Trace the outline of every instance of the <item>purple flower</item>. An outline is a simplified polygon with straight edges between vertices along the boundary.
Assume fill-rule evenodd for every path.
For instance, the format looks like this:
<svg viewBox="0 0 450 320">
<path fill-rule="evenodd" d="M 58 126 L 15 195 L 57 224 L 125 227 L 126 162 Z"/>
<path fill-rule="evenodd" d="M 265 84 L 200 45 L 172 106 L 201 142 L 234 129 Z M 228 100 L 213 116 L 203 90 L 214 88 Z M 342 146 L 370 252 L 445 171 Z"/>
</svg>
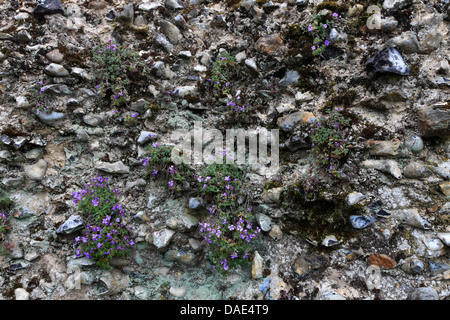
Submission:
<svg viewBox="0 0 450 320">
<path fill-rule="evenodd" d="M 323 24 L 323 27 L 326 28 L 327 28 L 327 24 Z"/>
<path fill-rule="evenodd" d="M 332 16 L 336 18 L 338 17 L 338 14 L 337 13 L 333 13 Z"/>
<path fill-rule="evenodd" d="M 171 188 L 174 184 L 174 182 L 173 181 L 169 181 L 168 184 Z"/>
<path fill-rule="evenodd" d="M 309 25 L 308 30 L 309 32 L 313 31 L 313 26 L 311 25 Z"/>
<path fill-rule="evenodd" d="M 311 48 L 313 51 L 317 49 L 315 48 L 317 47 L 313 46 Z"/>
<path fill-rule="evenodd" d="M 327 40 L 326 39 L 324 43 L 327 47 L 329 45 L 329 41 Z"/>
</svg>

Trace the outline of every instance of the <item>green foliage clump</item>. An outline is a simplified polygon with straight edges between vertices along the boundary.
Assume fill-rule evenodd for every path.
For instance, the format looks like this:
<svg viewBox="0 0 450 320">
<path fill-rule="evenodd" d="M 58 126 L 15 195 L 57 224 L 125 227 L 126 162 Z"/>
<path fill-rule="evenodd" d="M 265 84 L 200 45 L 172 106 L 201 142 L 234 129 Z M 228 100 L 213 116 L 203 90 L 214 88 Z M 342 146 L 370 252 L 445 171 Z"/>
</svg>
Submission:
<svg viewBox="0 0 450 320">
<path fill-rule="evenodd" d="M 126 103 L 128 95 L 128 88 L 131 82 L 128 76 L 129 73 L 134 71 L 138 62 L 138 55 L 132 48 L 122 47 L 109 40 L 105 47 L 96 47 L 93 52 L 92 81 L 96 84 L 96 88 L 99 89 L 100 94 L 104 97 L 108 95 L 111 100 L 113 106 L 116 107 Z"/>
<path fill-rule="evenodd" d="M 310 136 L 312 140 L 312 153 L 314 156 L 317 164 L 322 167 L 326 167 L 329 173 L 337 177 L 341 177 L 342 172 L 332 163 L 341 160 L 348 154 L 349 150 L 348 148 L 350 144 L 347 138 L 348 134 L 348 128 L 350 123 L 350 119 L 346 118 L 337 111 L 333 111 L 326 117 L 322 117 L 318 120 L 313 120 L 312 123 L 313 127 L 310 131 Z"/>
<path fill-rule="evenodd" d="M 154 178 L 161 175 L 168 179 L 168 185 L 171 190 L 178 192 L 182 190 L 186 182 L 189 181 L 192 175 L 188 166 L 184 162 L 178 165 L 174 164 L 171 157 L 174 146 L 168 146 L 164 145 L 160 146 L 157 142 L 153 142 L 147 149 L 147 151 L 144 156 L 140 161 L 146 169 L 146 177 Z"/>
</svg>

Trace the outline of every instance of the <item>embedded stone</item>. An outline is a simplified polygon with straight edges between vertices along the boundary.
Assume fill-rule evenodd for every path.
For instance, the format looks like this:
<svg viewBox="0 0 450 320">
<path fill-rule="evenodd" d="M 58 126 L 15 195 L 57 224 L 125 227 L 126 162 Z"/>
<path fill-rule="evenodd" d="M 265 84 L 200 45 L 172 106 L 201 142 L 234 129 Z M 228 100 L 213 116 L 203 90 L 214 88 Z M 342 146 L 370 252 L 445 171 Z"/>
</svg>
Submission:
<svg viewBox="0 0 450 320">
<path fill-rule="evenodd" d="M 32 180 L 42 180 L 46 172 L 48 164 L 44 159 L 40 159 L 33 165 L 25 165 L 24 167 L 25 173 L 28 178 Z"/>
<path fill-rule="evenodd" d="M 369 264 L 372 265 L 385 269 L 391 269 L 395 267 L 396 263 L 393 259 L 386 255 L 377 253 L 376 254 L 369 256 L 368 259 Z"/>
<path fill-rule="evenodd" d="M 274 34 L 270 35 L 264 36 L 258 39 L 255 45 L 256 50 L 260 52 L 268 54 L 272 54 L 281 48 L 282 48 L 283 44 L 282 37 L 281 39 L 280 34 Z"/>
<path fill-rule="evenodd" d="M 69 71 L 66 69 L 61 65 L 54 63 L 49 64 L 44 70 L 45 73 L 50 76 L 57 77 L 65 77 L 69 76 Z"/>
<path fill-rule="evenodd" d="M 116 174 L 126 174 L 130 172 L 130 168 L 127 166 L 121 161 L 119 161 L 112 163 L 105 162 L 101 161 L 97 161 L 94 166 L 95 168 L 96 169 L 104 172 Z"/>
</svg>

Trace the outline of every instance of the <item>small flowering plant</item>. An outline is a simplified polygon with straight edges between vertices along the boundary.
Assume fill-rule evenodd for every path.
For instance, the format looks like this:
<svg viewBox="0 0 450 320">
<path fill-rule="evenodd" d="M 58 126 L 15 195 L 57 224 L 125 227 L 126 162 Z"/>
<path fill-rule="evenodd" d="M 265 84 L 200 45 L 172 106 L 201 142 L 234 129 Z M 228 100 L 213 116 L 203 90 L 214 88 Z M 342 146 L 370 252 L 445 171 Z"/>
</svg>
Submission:
<svg viewBox="0 0 450 320">
<path fill-rule="evenodd" d="M 82 191 L 73 193 L 74 203 L 78 205 L 78 209 L 84 214 L 92 218 L 93 223 L 88 224 L 85 235 L 75 237 L 75 244 L 79 246 L 76 251 L 76 256 L 81 257 L 83 256 L 97 261 L 97 265 L 106 269 L 111 269 L 110 260 L 116 256 L 123 256 L 128 253 L 129 248 L 134 245 L 134 241 L 128 235 L 129 231 L 126 228 L 123 222 L 124 212 L 122 205 L 118 203 L 117 197 L 119 194 L 118 189 L 112 190 L 107 185 L 108 178 L 103 178 L 97 175 Z"/>
<path fill-rule="evenodd" d="M 253 107 L 248 103 L 246 103 L 242 101 L 240 96 L 237 96 L 236 99 L 232 99 L 227 105 L 229 111 L 225 114 L 226 120 L 231 121 L 238 121 L 247 120 L 250 115 L 251 115 L 253 111 Z"/>
<path fill-rule="evenodd" d="M 213 64 L 211 71 L 211 77 L 206 80 L 207 85 L 211 87 L 213 91 L 213 96 L 218 97 L 230 94 L 230 79 L 229 81 L 230 73 L 230 68 L 234 63 L 234 57 L 233 57 L 227 53 L 222 53 L 219 57 Z"/>
<path fill-rule="evenodd" d="M 125 122 L 131 124 L 132 124 L 136 123 L 137 119 L 137 118 L 139 115 L 139 113 L 135 112 L 133 113 L 131 113 L 131 115 L 126 116 L 124 119 Z"/>
<path fill-rule="evenodd" d="M 8 215 L 4 212 L 0 212 L 0 240 L 3 239 L 4 233 L 5 235 L 7 231 L 10 230 L 9 221 Z"/>
<path fill-rule="evenodd" d="M 318 120 L 312 120 L 311 122 L 313 127 L 310 131 L 310 136 L 312 140 L 312 153 L 315 157 L 317 163 L 321 166 L 326 167 L 329 173 L 337 177 L 341 177 L 342 173 L 333 164 L 332 160 L 340 160 L 348 154 L 349 150 L 348 131 L 349 129 L 350 119 L 345 117 L 337 110 L 330 113 L 328 117 L 322 117 Z"/>
<path fill-rule="evenodd" d="M 91 179 L 91 182 L 86 185 L 85 188 L 78 192 L 74 192 L 72 195 L 74 204 L 78 205 L 78 208 L 83 214 L 92 216 L 97 223 L 101 222 L 104 218 L 114 212 L 123 217 L 122 205 L 118 204 L 118 199 L 119 191 L 116 189 L 112 190 L 107 185 L 109 178 L 103 178 L 100 176 Z"/>
<path fill-rule="evenodd" d="M 238 191 L 241 184 L 241 180 L 243 177 L 243 170 L 236 165 L 234 161 L 231 163 L 226 163 L 227 152 L 224 150 L 222 154 L 224 158 L 222 163 L 213 162 L 213 163 L 203 168 L 200 175 L 196 175 L 195 178 L 198 183 L 199 192 L 203 195 L 215 195 L 217 198 L 219 203 L 226 204 L 231 201 L 229 197 L 225 202 L 222 200 L 228 196 L 227 192 L 230 194 Z M 232 155 L 228 155 L 229 158 Z"/>
<path fill-rule="evenodd" d="M 329 38 L 328 40 L 329 31 L 333 27 L 334 23 L 339 17 L 338 13 L 334 13 L 330 16 L 327 12 L 326 14 L 322 11 L 312 15 L 307 24 L 307 30 L 313 38 L 313 44 L 311 48 L 313 55 L 318 55 L 322 54 L 326 47 L 330 45 Z"/>
<path fill-rule="evenodd" d="M 93 55 L 92 78 L 100 94 L 104 97 L 108 95 L 110 98 L 113 106 L 116 107 L 126 103 L 127 97 L 127 88 L 131 82 L 127 75 L 130 72 L 134 71 L 138 62 L 137 54 L 132 48 L 124 48 L 114 43 L 113 40 L 109 40 L 105 46 L 94 48 Z"/>
<path fill-rule="evenodd" d="M 209 257 L 212 263 L 212 268 L 217 270 L 224 275 L 229 271 L 241 265 L 250 264 L 251 243 L 256 239 L 261 231 L 259 227 L 253 225 L 252 221 L 253 217 L 251 213 L 251 207 L 244 211 L 242 208 L 235 210 L 214 210 L 213 206 L 210 210 L 211 216 L 206 220 L 199 222 L 200 232 L 204 240 L 210 244 L 211 252 Z"/>
<path fill-rule="evenodd" d="M 30 105 L 34 112 L 38 111 L 50 113 L 54 108 L 54 96 L 47 91 L 42 80 L 38 82 L 39 87 L 35 88 L 35 87 L 31 88 L 27 95 Z"/>
<path fill-rule="evenodd" d="M 300 178 L 294 185 L 293 191 L 298 191 L 302 194 L 304 195 L 305 201 L 312 201 L 316 200 L 317 193 L 322 186 L 322 185 L 319 179 L 312 174 L 305 174 L 300 177 Z"/>
<path fill-rule="evenodd" d="M 88 224 L 86 234 L 83 236 L 79 236 L 75 238 L 75 244 L 79 246 L 76 252 L 76 256 L 79 257 L 85 256 L 89 259 L 94 259 L 97 261 L 97 265 L 105 269 L 111 269 L 110 261 L 113 257 L 120 256 L 124 256 L 128 253 L 130 248 L 134 245 L 134 241 L 128 235 L 128 231 L 122 223 L 121 217 L 114 217 L 110 215 L 107 215 L 99 224 L 89 225 Z"/>
<path fill-rule="evenodd" d="M 180 165 L 176 165 L 172 162 L 171 155 L 173 146 L 160 145 L 155 141 L 150 143 L 146 153 L 140 161 L 146 169 L 146 177 L 155 178 L 158 176 L 163 176 L 168 179 L 167 185 L 171 191 L 181 191 L 186 181 L 192 175 L 186 164 L 182 163 Z"/>
</svg>

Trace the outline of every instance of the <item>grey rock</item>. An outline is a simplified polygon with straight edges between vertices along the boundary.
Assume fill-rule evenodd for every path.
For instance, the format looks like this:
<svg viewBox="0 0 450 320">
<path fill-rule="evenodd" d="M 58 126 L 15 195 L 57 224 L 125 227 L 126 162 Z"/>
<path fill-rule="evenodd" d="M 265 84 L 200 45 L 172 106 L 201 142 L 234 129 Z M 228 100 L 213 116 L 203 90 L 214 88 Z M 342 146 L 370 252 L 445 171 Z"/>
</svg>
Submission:
<svg viewBox="0 0 450 320">
<path fill-rule="evenodd" d="M 66 69 L 61 65 L 54 63 L 49 64 L 44 70 L 45 73 L 50 76 L 57 77 L 65 77 L 69 76 L 69 71 Z"/>
<path fill-rule="evenodd" d="M 78 78 L 86 80 L 90 80 L 91 79 L 91 75 L 84 69 L 76 67 L 75 67 L 71 69 L 71 75 Z"/>
<path fill-rule="evenodd" d="M 29 300 L 30 298 L 30 293 L 25 290 L 27 289 L 21 288 L 16 288 L 14 292 L 15 296 L 15 300 Z"/>
<path fill-rule="evenodd" d="M 29 160 L 36 160 L 42 157 L 44 153 L 44 149 L 40 148 L 35 148 L 30 150 L 25 153 L 24 154 L 25 158 Z"/>
<path fill-rule="evenodd" d="M 407 257 L 401 267 L 405 272 L 413 274 L 417 274 L 423 271 L 424 269 L 424 265 L 422 261 L 414 257 L 409 257 L 408 259 Z"/>
<path fill-rule="evenodd" d="M 131 4 L 126 5 L 120 13 L 119 11 L 116 15 L 117 19 L 122 20 L 128 22 L 133 22 L 134 20 L 134 6 L 131 2 Z"/>
<path fill-rule="evenodd" d="M 156 61 L 151 68 L 151 72 L 158 77 L 164 79 L 172 79 L 174 76 L 174 72 L 170 70 L 170 68 L 163 63 L 165 62 L 160 61 Z"/>
<path fill-rule="evenodd" d="M 263 277 L 263 273 L 264 261 L 260 254 L 259 255 L 258 251 L 255 251 L 254 256 L 252 262 L 252 278 L 255 279 L 259 279 Z"/>
<path fill-rule="evenodd" d="M 69 234 L 78 230 L 82 229 L 84 226 L 83 222 L 80 216 L 78 215 L 74 215 L 76 216 L 72 216 L 59 227 L 56 231 L 57 234 Z"/>
<path fill-rule="evenodd" d="M 25 173 L 27 177 L 31 180 L 42 180 L 46 172 L 48 165 L 47 161 L 43 160 L 45 159 L 40 159 L 33 165 L 25 165 L 24 168 Z"/>
<path fill-rule="evenodd" d="M 183 298 L 186 294 L 187 291 L 185 286 L 181 286 L 183 287 L 170 287 L 169 292 L 172 295 L 179 298 Z"/>
<path fill-rule="evenodd" d="M 64 113 L 53 111 L 50 112 L 37 110 L 36 112 L 36 116 L 38 117 L 40 121 L 48 125 L 52 126 L 56 125 L 62 121 L 66 116 L 66 114 Z"/>
<path fill-rule="evenodd" d="M 179 262 L 186 265 L 193 265 L 195 261 L 195 255 L 191 252 L 187 252 L 179 250 L 173 249 L 174 250 L 169 250 L 164 254 L 164 258 L 166 261 L 173 262 Z"/>
<path fill-rule="evenodd" d="M 153 245 L 155 245 L 157 249 L 162 249 L 168 246 L 169 243 L 175 233 L 175 231 L 168 229 L 163 229 L 158 231 L 157 231 L 152 234 L 152 241 Z"/>
<path fill-rule="evenodd" d="M 443 249 L 444 248 L 444 244 L 437 238 L 425 238 L 424 241 L 425 244 L 428 249 L 432 251 L 439 251 Z"/>
<path fill-rule="evenodd" d="M 71 259 L 67 264 L 67 266 L 68 268 L 76 266 L 92 266 L 96 264 L 96 262 L 92 259 L 90 259 L 86 257 L 82 257 L 82 258 Z"/>
<path fill-rule="evenodd" d="M 402 54 L 398 50 L 393 47 L 387 47 L 381 51 L 374 57 L 369 59 L 366 64 L 367 72 L 368 76 L 371 77 L 379 73 L 391 73 L 403 75 L 410 75 L 410 70 L 404 61 Z"/>
<path fill-rule="evenodd" d="M 89 140 L 89 136 L 85 130 L 83 129 L 79 129 L 76 131 L 76 135 L 78 140 L 83 142 L 87 142 Z"/>
<path fill-rule="evenodd" d="M 441 163 L 436 167 L 433 167 L 434 171 L 438 174 L 445 179 L 450 179 L 450 161 L 446 161 Z"/>
<path fill-rule="evenodd" d="M 250 11 L 250 10 L 253 6 L 255 4 L 256 0 L 243 0 L 241 4 L 241 8 L 242 6 L 247 12 Z"/>
<path fill-rule="evenodd" d="M 203 202 L 201 198 L 190 198 L 189 201 L 189 208 L 192 210 L 196 210 L 202 207 L 203 206 Z"/>
<path fill-rule="evenodd" d="M 180 57 L 185 59 L 189 59 L 193 56 L 192 55 L 190 51 L 180 51 L 178 55 Z"/>
<path fill-rule="evenodd" d="M 417 122 L 419 130 L 422 135 L 426 137 L 447 136 L 450 134 L 450 112 L 448 109 L 440 108 L 438 103 L 436 108 L 434 104 L 433 106 L 420 108 L 418 111 L 418 118 Z"/>
<path fill-rule="evenodd" d="M 225 27 L 227 26 L 226 17 L 223 15 L 215 15 L 211 23 L 212 26 L 217 27 Z"/>
<path fill-rule="evenodd" d="M 293 272 L 294 272 L 296 277 L 300 280 L 304 280 L 314 273 L 318 273 L 323 270 L 324 270 L 327 265 L 330 259 L 323 255 L 306 254 L 300 256 L 296 258 L 292 267 Z"/>
<path fill-rule="evenodd" d="M 257 222 L 261 229 L 263 231 L 267 232 L 271 230 L 272 226 L 272 222 L 271 218 L 262 213 L 258 213 L 256 216 L 256 218 Z"/>
<path fill-rule="evenodd" d="M 355 191 L 350 193 L 349 193 L 346 198 L 346 201 L 347 205 L 352 206 L 359 203 L 360 202 L 364 199 L 365 199 L 365 195 L 361 193 Z"/>
<path fill-rule="evenodd" d="M 346 33 L 337 31 L 337 29 L 333 28 L 330 31 L 329 40 L 331 45 L 332 44 L 346 43 L 348 37 Z"/>
<path fill-rule="evenodd" d="M 366 160 L 361 163 L 361 165 L 366 168 L 376 169 L 383 172 L 389 173 L 396 178 L 399 179 L 402 177 L 402 172 L 397 163 L 395 160 Z"/>
<path fill-rule="evenodd" d="M 418 179 L 425 178 L 430 175 L 429 174 L 429 170 L 421 164 L 417 162 L 411 162 L 404 168 L 403 173 L 406 178 L 414 179 Z"/>
<path fill-rule="evenodd" d="M 351 215 L 349 218 L 351 224 L 354 228 L 358 229 L 362 229 L 368 227 L 377 221 L 378 220 L 374 217 L 360 216 L 355 215 Z"/>
<path fill-rule="evenodd" d="M 93 127 L 100 126 L 105 122 L 106 118 L 103 114 L 87 114 L 83 116 L 83 119 L 84 123 L 88 124 L 88 125 Z"/>
<path fill-rule="evenodd" d="M 20 30 L 16 35 L 16 41 L 20 42 L 21 43 L 27 43 L 31 41 L 32 40 L 32 36 L 25 30 Z"/>
<path fill-rule="evenodd" d="M 179 10 L 184 8 L 184 4 L 181 1 L 177 0 L 165 0 L 164 4 L 166 8 L 174 10 Z"/>
<path fill-rule="evenodd" d="M 138 10 L 140 10 L 149 12 L 163 6 L 160 3 L 156 2 L 143 2 L 145 3 L 140 3 L 137 7 Z"/>
<path fill-rule="evenodd" d="M 140 135 L 137 141 L 139 145 L 144 145 L 151 141 L 153 141 L 156 139 L 158 139 L 159 135 L 158 133 L 147 131 L 141 131 Z"/>
<path fill-rule="evenodd" d="M 46 58 L 52 62 L 58 64 L 62 62 L 64 58 L 60 51 L 58 49 L 54 49 L 46 54 Z"/>
<path fill-rule="evenodd" d="M 184 86 L 176 87 L 173 93 L 174 96 L 182 97 L 186 97 L 188 95 L 194 95 L 196 94 L 198 89 L 197 86 L 193 85 L 189 86 Z"/>
<path fill-rule="evenodd" d="M 17 98 L 16 96 L 16 107 L 20 109 L 27 108 L 29 107 L 29 103 L 26 97 L 22 96 L 18 96 Z"/>
<path fill-rule="evenodd" d="M 253 72 L 258 72 L 258 66 L 257 66 L 255 61 L 252 59 L 246 59 L 244 62 L 248 69 L 249 69 Z"/>
<path fill-rule="evenodd" d="M 105 172 L 109 173 L 118 174 L 126 174 L 130 172 L 130 168 L 123 163 L 122 161 L 118 161 L 113 163 L 109 163 L 101 161 L 96 161 L 94 167 L 95 165 L 95 169 Z"/>
<path fill-rule="evenodd" d="M 398 21 L 393 17 L 388 17 L 386 18 L 382 18 L 381 21 L 381 30 L 390 32 L 396 30 L 398 26 Z"/>
<path fill-rule="evenodd" d="M 423 141 L 421 137 L 417 135 L 416 135 L 409 137 L 405 142 L 405 147 L 406 147 L 411 151 L 414 153 L 419 153 L 423 150 L 424 146 L 424 145 Z"/>
<path fill-rule="evenodd" d="M 296 84 L 298 82 L 299 76 L 298 72 L 294 70 L 288 70 L 285 75 L 279 82 L 280 85 L 285 87 Z"/>
<path fill-rule="evenodd" d="M 395 211 L 394 210 L 394 215 L 395 219 L 399 221 L 402 224 L 410 225 L 411 226 L 422 229 L 431 229 L 431 224 L 422 217 L 419 214 L 417 209 L 399 209 Z"/>
<path fill-rule="evenodd" d="M 422 288 L 417 288 L 412 291 L 409 297 L 409 300 L 439 300 L 439 297 L 437 292 L 434 288 L 428 287 L 420 287 Z"/>
<path fill-rule="evenodd" d="M 327 235 L 322 241 L 322 245 L 326 247 L 331 247 L 339 244 L 340 243 L 334 235 Z"/>
<path fill-rule="evenodd" d="M 176 45 L 177 44 L 182 40 L 183 36 L 179 28 L 170 22 L 165 20 L 161 20 L 160 22 L 161 32 L 168 38 L 171 43 Z"/>
<path fill-rule="evenodd" d="M 174 45 L 171 43 L 170 42 L 165 35 L 161 33 L 157 33 L 155 36 L 155 42 L 159 45 L 163 47 L 168 53 L 171 53 L 173 50 Z"/>
<path fill-rule="evenodd" d="M 443 243 L 447 246 L 450 246 L 450 232 L 445 232 L 443 233 L 438 233 L 437 235 L 438 237 L 442 242 Z"/>
<path fill-rule="evenodd" d="M 406 54 L 418 52 L 420 52 L 420 45 L 415 32 L 413 31 L 407 31 L 387 41 L 386 45 L 398 48 L 399 49 Z"/>
</svg>

